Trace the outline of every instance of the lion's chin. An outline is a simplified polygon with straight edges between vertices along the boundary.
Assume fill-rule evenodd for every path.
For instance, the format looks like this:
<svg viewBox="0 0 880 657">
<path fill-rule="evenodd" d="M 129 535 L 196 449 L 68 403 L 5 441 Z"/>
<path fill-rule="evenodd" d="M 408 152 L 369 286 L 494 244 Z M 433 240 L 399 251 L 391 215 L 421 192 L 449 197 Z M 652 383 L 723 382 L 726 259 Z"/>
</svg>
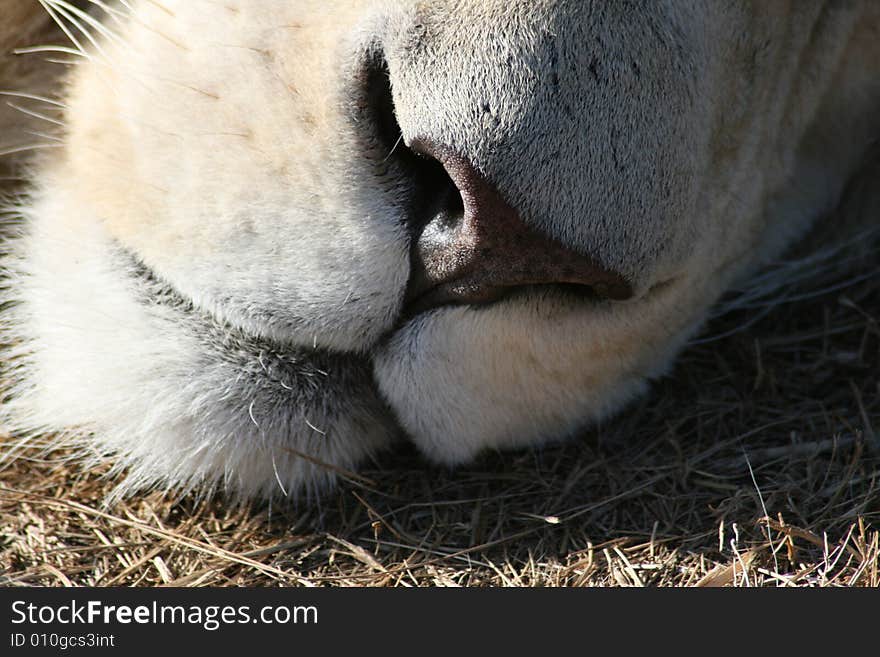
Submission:
<svg viewBox="0 0 880 657">
<path fill-rule="evenodd" d="M 523 447 L 562 438 L 613 413 L 646 390 L 648 379 L 662 374 L 689 332 L 685 321 L 677 332 L 667 333 L 662 344 L 648 337 L 653 321 L 663 321 L 656 303 L 647 303 L 638 309 L 602 302 L 577 302 L 549 292 L 516 296 L 487 308 L 444 307 L 416 317 L 395 333 L 374 356 L 374 375 L 382 394 L 393 410 L 402 427 L 427 458 L 448 464 L 463 463 L 486 449 Z M 639 313 L 640 322 L 632 322 L 633 312 Z"/>
</svg>

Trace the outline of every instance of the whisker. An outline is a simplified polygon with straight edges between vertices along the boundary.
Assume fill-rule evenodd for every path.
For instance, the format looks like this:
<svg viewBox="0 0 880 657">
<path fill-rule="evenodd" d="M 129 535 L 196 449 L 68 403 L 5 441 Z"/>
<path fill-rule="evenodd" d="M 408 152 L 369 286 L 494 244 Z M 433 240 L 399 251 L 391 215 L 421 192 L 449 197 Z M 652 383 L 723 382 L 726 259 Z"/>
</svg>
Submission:
<svg viewBox="0 0 880 657">
<path fill-rule="evenodd" d="M 389 153 L 383 161 L 383 163 L 387 161 L 394 153 L 403 140 L 403 134 L 401 133 L 399 137 Z"/>
<path fill-rule="evenodd" d="M 78 65 L 82 60 L 69 60 L 62 59 L 48 58 L 45 60 L 47 63 L 51 63 L 60 65 L 73 67 Z"/>
<path fill-rule="evenodd" d="M 11 102 L 7 102 L 6 105 L 24 114 L 40 120 L 46 121 L 46 122 L 63 127 L 64 123 L 56 119 L 44 115 L 40 113 L 20 106 Z"/>
<path fill-rule="evenodd" d="M 124 2 L 117 1 L 118 4 L 125 6 L 130 10 L 128 11 L 122 11 L 102 0 L 85 0 L 90 4 L 97 6 L 106 13 L 112 15 L 118 15 L 123 17 L 127 17 L 131 15 L 131 8 Z"/>
<path fill-rule="evenodd" d="M 276 481 L 280 489 L 285 497 L 288 497 L 288 492 L 284 486 L 280 477 L 277 467 L 274 452 L 271 456 L 271 460 L 274 473 Z"/>
<path fill-rule="evenodd" d="M 36 150 L 58 148 L 63 147 L 63 144 L 46 144 L 42 143 L 40 144 L 32 144 L 8 148 L 4 150 L 0 150 L 0 157 L 6 156 L 14 154 Z"/>
<path fill-rule="evenodd" d="M 114 41 L 118 43 L 122 43 L 121 38 L 115 33 L 89 14 L 78 8 L 72 5 L 66 0 L 46 0 L 53 3 L 60 11 L 62 7 L 68 12 L 73 13 L 91 26 L 107 39 Z M 88 32 L 83 30 L 82 25 L 76 24 L 97 48 L 97 45 Z"/>
<path fill-rule="evenodd" d="M 56 142 L 63 143 L 63 139 L 62 139 L 57 136 L 51 135 L 47 133 L 39 132 L 40 131 L 25 130 L 24 133 L 29 135 L 46 139 Z"/>
<path fill-rule="evenodd" d="M 91 58 L 85 50 L 79 40 L 75 37 L 61 18 L 57 14 L 47 0 L 38 0 L 53 20 L 65 34 L 68 38 L 76 47 L 74 51 L 91 60 Z"/>
<path fill-rule="evenodd" d="M 61 3 L 62 0 L 44 0 L 45 2 L 50 3 L 59 14 L 65 18 L 72 25 L 90 42 L 93 47 L 101 56 L 106 58 L 106 53 L 90 31 L 65 7 Z"/>
<path fill-rule="evenodd" d="M 71 47 L 56 45 L 45 45 L 43 46 L 34 46 L 14 49 L 12 53 L 16 55 L 32 54 L 37 53 L 52 52 L 66 54 L 89 59 L 88 55 Z"/>
<path fill-rule="evenodd" d="M 34 94 L 19 92 L 8 90 L 0 90 L 0 95 L 4 96 L 8 96 L 26 99 L 42 102 L 66 109 L 68 106 L 61 102 L 47 97 Z"/>
<path fill-rule="evenodd" d="M 101 0 L 86 0 L 91 4 L 95 5 L 101 9 L 113 19 L 118 25 L 122 26 L 123 24 L 119 17 L 126 18 L 130 18 L 131 14 L 130 12 L 121 11 L 109 5 Z"/>
</svg>

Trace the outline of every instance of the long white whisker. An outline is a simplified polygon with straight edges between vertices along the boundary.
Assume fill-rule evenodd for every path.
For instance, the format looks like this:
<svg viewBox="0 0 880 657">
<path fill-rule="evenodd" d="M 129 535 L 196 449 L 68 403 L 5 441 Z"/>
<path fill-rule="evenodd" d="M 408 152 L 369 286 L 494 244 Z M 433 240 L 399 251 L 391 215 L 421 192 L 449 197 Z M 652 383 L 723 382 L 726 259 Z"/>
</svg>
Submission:
<svg viewBox="0 0 880 657">
<path fill-rule="evenodd" d="M 75 66 L 79 64 L 81 60 L 70 60 L 50 58 L 46 58 L 46 63 L 52 63 L 67 66 Z M 96 61 L 95 59 L 91 61 Z"/>
<path fill-rule="evenodd" d="M 19 48 L 12 51 L 12 54 L 19 55 L 50 52 L 54 52 L 72 55 L 77 57 L 91 59 L 88 55 L 80 51 L 70 47 L 57 45 L 45 45 L 43 46 L 38 46 Z"/>
<path fill-rule="evenodd" d="M 61 102 L 47 97 L 34 94 L 19 92 L 8 90 L 0 90 L 0 95 L 32 100 L 42 102 L 66 109 L 68 106 Z"/>
<path fill-rule="evenodd" d="M 72 33 L 62 19 L 57 14 L 46 0 L 38 0 L 53 20 L 58 25 L 68 38 L 76 47 L 78 49 L 78 53 L 90 60 L 91 58 L 85 50 L 82 45 Z"/>
<path fill-rule="evenodd" d="M 119 36 L 96 19 L 86 12 L 72 5 L 66 0 L 47 0 L 54 4 L 59 11 L 63 8 L 67 11 L 76 15 L 91 26 L 107 39 L 121 43 L 122 41 Z M 89 34 L 84 31 L 85 35 L 92 40 Z"/>
<path fill-rule="evenodd" d="M 63 144 L 49 144 L 41 143 L 39 144 L 32 144 L 14 147 L 3 150 L 0 150 L 0 157 L 35 150 L 57 148 L 61 148 Z"/>
<path fill-rule="evenodd" d="M 289 497 L 288 492 L 284 486 L 280 477 L 277 467 L 274 453 L 273 452 L 271 459 L 273 469 L 276 481 L 280 489 L 285 497 Z"/>
<path fill-rule="evenodd" d="M 63 127 L 64 123 L 58 120 L 20 106 L 11 102 L 7 102 L 6 105 L 24 114 L 43 121 Z"/>
<path fill-rule="evenodd" d="M 95 5 L 101 9 L 118 25 L 123 26 L 124 24 L 120 17 L 123 19 L 127 19 L 131 17 L 131 12 L 122 11 L 109 5 L 101 0 L 86 0 L 91 4 Z"/>
<path fill-rule="evenodd" d="M 96 51 L 103 57 L 106 58 L 106 54 L 100 44 L 86 27 L 65 7 L 56 0 L 44 0 L 51 4 L 57 12 L 79 31 L 91 44 Z"/>
<path fill-rule="evenodd" d="M 63 139 L 56 136 L 41 132 L 29 130 L 25 130 L 24 133 L 29 135 L 46 139 L 56 142 L 63 143 Z"/>
</svg>

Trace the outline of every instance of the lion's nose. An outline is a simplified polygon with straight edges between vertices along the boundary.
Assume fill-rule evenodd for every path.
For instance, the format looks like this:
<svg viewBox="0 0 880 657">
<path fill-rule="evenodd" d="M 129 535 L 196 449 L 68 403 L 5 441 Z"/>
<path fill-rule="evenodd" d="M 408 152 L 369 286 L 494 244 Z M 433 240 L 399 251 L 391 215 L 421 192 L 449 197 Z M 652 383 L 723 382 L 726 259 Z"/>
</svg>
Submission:
<svg viewBox="0 0 880 657">
<path fill-rule="evenodd" d="M 632 287 L 622 276 L 603 267 L 589 257 L 573 250 L 528 226 L 491 183 L 472 165 L 449 148 L 416 139 L 409 145 L 413 151 L 440 162 L 452 183 L 426 191 L 434 197 L 428 220 L 414 239 L 411 256 L 412 272 L 406 300 L 413 313 L 443 305 L 456 304 L 488 304 L 521 286 L 562 284 L 582 287 L 586 292 L 601 298 L 621 300 L 632 297 Z"/>
</svg>

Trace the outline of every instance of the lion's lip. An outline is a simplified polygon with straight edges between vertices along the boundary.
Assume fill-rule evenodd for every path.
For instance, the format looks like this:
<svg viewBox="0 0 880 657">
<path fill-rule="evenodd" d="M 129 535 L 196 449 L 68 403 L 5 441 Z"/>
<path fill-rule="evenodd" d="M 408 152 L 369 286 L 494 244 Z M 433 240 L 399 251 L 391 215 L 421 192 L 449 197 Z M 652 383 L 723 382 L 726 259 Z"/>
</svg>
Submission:
<svg viewBox="0 0 880 657">
<path fill-rule="evenodd" d="M 466 281 L 457 281 L 432 287 L 417 294 L 409 295 L 404 304 L 403 315 L 411 317 L 435 308 L 453 305 L 489 305 L 507 296 L 514 288 L 508 286 L 482 285 L 476 282 L 464 280 Z"/>
<path fill-rule="evenodd" d="M 466 306 L 476 310 L 489 309 L 509 299 L 533 295 L 547 295 L 568 300 L 575 304 L 598 304 L 610 302 L 644 303 L 674 287 L 684 277 L 677 275 L 660 280 L 632 298 L 615 298 L 614 291 L 598 290 L 593 286 L 567 281 L 551 282 L 525 280 L 515 285 L 482 285 L 477 281 L 466 279 L 432 287 L 414 294 L 412 286 L 407 290 L 398 320 L 387 334 L 393 334 L 406 323 L 431 311 L 446 307 Z"/>
<path fill-rule="evenodd" d="M 481 286 L 472 282 L 462 281 L 432 288 L 418 296 L 406 299 L 400 315 L 400 320 L 394 330 L 407 322 L 430 311 L 445 307 L 466 306 L 477 310 L 488 309 L 505 300 L 526 295 L 550 293 L 554 296 L 567 298 L 576 303 L 595 303 L 604 299 L 592 287 L 573 283 L 547 283 L 543 282 L 525 283 L 513 286 Z"/>
<path fill-rule="evenodd" d="M 568 297 L 575 295 L 582 299 L 595 300 L 601 298 L 592 287 L 571 283 L 548 283 L 541 281 L 528 281 L 513 286 L 495 285 L 482 285 L 476 282 L 466 280 L 438 286 L 432 288 L 420 295 L 406 301 L 402 313 L 405 317 L 410 318 L 431 310 L 446 306 L 462 306 L 487 307 L 518 293 L 532 292 L 538 290 L 551 291 L 564 291 Z"/>
</svg>

